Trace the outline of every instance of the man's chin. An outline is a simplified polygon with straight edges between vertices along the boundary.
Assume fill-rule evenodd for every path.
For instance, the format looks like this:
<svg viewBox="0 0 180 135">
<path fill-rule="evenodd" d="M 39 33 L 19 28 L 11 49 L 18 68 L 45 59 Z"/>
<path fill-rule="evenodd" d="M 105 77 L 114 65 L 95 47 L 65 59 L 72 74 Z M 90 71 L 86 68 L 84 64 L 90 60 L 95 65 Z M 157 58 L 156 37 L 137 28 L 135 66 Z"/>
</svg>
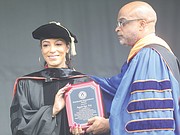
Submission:
<svg viewBox="0 0 180 135">
<path fill-rule="evenodd" d="M 127 46 L 123 41 L 119 41 L 121 45 L 126 46 Z"/>
</svg>

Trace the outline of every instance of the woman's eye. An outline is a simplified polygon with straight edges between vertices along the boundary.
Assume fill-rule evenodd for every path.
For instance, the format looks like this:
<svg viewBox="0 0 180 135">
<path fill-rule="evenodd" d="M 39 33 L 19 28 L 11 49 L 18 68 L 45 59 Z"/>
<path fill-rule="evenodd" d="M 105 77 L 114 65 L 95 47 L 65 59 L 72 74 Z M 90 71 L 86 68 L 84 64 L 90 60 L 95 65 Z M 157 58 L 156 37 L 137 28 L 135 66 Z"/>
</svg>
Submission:
<svg viewBox="0 0 180 135">
<path fill-rule="evenodd" d="M 42 47 L 48 47 L 48 44 L 42 44 Z"/>
<path fill-rule="evenodd" d="M 55 44 L 58 46 L 59 46 L 63 45 L 60 43 Z"/>
</svg>

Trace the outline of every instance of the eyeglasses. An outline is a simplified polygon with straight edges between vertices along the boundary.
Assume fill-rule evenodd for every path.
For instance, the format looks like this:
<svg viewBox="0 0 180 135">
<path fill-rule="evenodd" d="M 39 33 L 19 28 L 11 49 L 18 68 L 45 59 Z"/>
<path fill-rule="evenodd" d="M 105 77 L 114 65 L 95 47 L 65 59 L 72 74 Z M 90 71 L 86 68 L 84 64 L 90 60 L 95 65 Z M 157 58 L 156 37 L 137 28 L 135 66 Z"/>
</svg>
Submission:
<svg viewBox="0 0 180 135">
<path fill-rule="evenodd" d="M 139 19 L 127 20 L 123 19 L 125 20 L 121 20 L 117 21 L 117 27 L 123 27 L 127 24 L 133 21 L 137 21 L 142 20 L 144 19 Z"/>
</svg>

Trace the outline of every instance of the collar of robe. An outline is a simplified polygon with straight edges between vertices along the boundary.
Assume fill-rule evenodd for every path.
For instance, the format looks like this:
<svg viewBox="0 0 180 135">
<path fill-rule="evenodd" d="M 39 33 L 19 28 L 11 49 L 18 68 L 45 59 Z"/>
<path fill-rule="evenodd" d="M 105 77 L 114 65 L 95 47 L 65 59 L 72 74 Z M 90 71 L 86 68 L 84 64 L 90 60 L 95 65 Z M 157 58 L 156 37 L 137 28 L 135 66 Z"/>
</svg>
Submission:
<svg viewBox="0 0 180 135">
<path fill-rule="evenodd" d="M 52 79 L 56 79 L 59 80 L 64 79 L 62 80 L 72 78 L 77 78 L 85 76 L 87 76 L 83 74 L 74 70 L 67 68 L 47 68 L 43 70 L 40 70 L 42 71 L 32 73 L 24 76 L 23 79 L 25 76 L 25 78 L 29 77 L 28 78 L 36 79 L 35 78 L 39 79 L 37 78 L 41 79 L 39 78 L 45 79 L 45 82 L 48 82 L 54 80 Z"/>
<path fill-rule="evenodd" d="M 29 79 L 40 80 L 44 80 L 46 82 L 50 82 L 54 80 L 63 80 L 75 78 L 87 77 L 87 75 L 81 73 L 71 69 L 65 68 L 48 68 L 44 69 L 40 71 L 29 74 L 22 77 L 17 78 L 15 82 L 14 87 L 13 96 L 16 92 L 16 86 L 19 80 L 24 79 Z"/>
<path fill-rule="evenodd" d="M 173 53 L 170 47 L 169 46 L 164 40 L 157 36 L 156 35 L 155 33 L 152 33 L 148 35 L 138 41 L 137 42 L 132 48 L 129 54 L 127 61 L 127 63 L 143 48 L 148 45 L 153 44 L 159 44 L 159 45 L 164 47 L 168 49 L 171 53 Z"/>
</svg>

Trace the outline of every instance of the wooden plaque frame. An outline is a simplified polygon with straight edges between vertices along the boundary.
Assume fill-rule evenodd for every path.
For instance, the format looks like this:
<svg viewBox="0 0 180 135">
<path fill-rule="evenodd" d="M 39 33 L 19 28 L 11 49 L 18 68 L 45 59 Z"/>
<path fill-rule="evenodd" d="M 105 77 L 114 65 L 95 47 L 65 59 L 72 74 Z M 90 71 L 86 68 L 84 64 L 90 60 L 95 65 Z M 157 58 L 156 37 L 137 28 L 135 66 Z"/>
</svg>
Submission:
<svg viewBox="0 0 180 135">
<path fill-rule="evenodd" d="M 104 112 L 102 98 L 101 91 L 99 85 L 97 84 L 93 81 L 88 81 L 90 82 L 85 82 L 71 85 L 70 89 L 65 93 L 65 98 L 67 115 L 68 119 L 69 126 L 71 127 L 75 124 L 80 124 L 83 130 L 89 127 L 88 122 L 87 124 L 88 119 L 93 117 L 95 116 L 99 116 L 104 117 Z"/>
</svg>

